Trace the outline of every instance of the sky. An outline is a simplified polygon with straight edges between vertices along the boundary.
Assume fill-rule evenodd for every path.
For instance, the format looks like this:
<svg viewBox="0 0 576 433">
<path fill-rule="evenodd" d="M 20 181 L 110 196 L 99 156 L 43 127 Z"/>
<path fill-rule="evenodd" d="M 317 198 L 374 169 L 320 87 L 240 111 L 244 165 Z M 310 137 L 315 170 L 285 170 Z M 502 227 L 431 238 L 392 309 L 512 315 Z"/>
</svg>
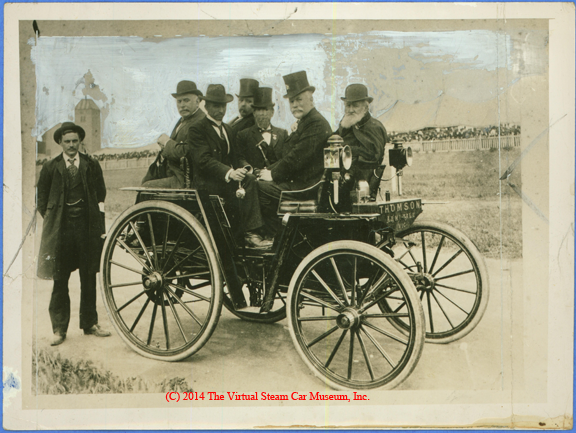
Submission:
<svg viewBox="0 0 576 433">
<path fill-rule="evenodd" d="M 376 98 L 371 109 L 375 116 L 382 115 L 399 101 L 410 103 L 429 101 L 443 94 L 471 102 L 481 102 L 497 97 L 503 75 L 506 87 L 512 85 L 523 76 L 542 73 L 542 65 L 532 65 L 520 62 L 525 57 L 524 50 L 534 50 L 521 44 L 512 35 L 488 30 L 470 30 L 443 32 L 392 32 L 376 31 L 359 34 L 332 35 L 308 34 L 273 36 L 160 38 L 153 40 L 136 37 L 44 37 L 30 41 L 37 82 L 36 127 L 32 134 L 38 137 L 58 123 L 74 119 L 74 106 L 86 96 L 93 99 L 102 112 L 102 147 L 138 147 L 154 142 L 161 133 L 170 133 L 179 116 L 172 95 L 181 79 L 193 80 L 203 92 L 210 83 L 223 83 L 229 93 L 234 95 L 239 91 L 239 78 L 255 78 L 264 86 L 273 87 L 276 112 L 272 124 L 289 129 L 294 120 L 288 108 L 282 75 L 306 69 L 310 84 L 316 86 L 315 105 L 336 129 L 343 112 L 343 104 L 340 99 L 349 83 L 361 82 L 368 85 L 370 94 Z M 229 106 L 225 120 L 231 120 L 237 113 L 236 98 Z"/>
</svg>

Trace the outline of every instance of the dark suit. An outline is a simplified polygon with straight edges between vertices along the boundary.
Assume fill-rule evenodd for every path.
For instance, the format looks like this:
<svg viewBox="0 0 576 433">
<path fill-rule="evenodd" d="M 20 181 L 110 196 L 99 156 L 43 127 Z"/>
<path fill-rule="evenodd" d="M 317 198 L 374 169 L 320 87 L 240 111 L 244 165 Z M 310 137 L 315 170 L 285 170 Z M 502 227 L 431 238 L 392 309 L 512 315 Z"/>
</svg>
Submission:
<svg viewBox="0 0 576 433">
<path fill-rule="evenodd" d="M 258 198 L 258 194 L 255 177 L 249 174 L 241 184 L 247 192 L 244 199 L 238 199 L 235 194 L 239 186 L 238 182 L 231 180 L 226 183 L 226 176 L 230 169 L 239 166 L 238 158 L 232 129 L 229 125 L 222 123 L 228 137 L 228 143 L 221 139 L 207 117 L 191 126 L 188 133 L 187 142 L 191 149 L 191 159 L 193 164 L 194 180 L 194 188 L 206 191 L 210 194 L 219 195 L 225 199 L 228 215 L 237 233 L 244 231 L 251 231 L 263 225 Z M 240 223 L 234 221 L 240 213 Z"/>
<path fill-rule="evenodd" d="M 259 131 L 259 127 L 256 125 L 239 132 L 237 137 L 238 151 L 245 163 L 251 165 L 254 169 L 256 175 L 260 169 L 270 166 L 283 156 L 285 143 L 288 135 L 286 130 L 272 126 L 271 125 L 270 144 L 266 143 L 262 135 Z M 257 146 L 260 145 L 261 149 Z"/>
<path fill-rule="evenodd" d="M 99 270 L 100 256 L 103 242 L 101 235 L 105 233 L 104 218 L 97 203 L 104 202 L 106 191 L 103 175 L 98 161 L 78 152 L 79 168 L 75 177 L 71 178 L 62 154 L 44 164 L 38 182 L 37 208 L 44 220 L 38 267 L 38 276 L 42 278 L 53 279 L 54 283 L 49 310 L 54 332 L 66 333 L 70 317 L 70 301 L 68 293 L 68 280 L 72 271 L 79 269 L 81 284 L 80 327 L 86 330 L 99 322 L 96 309 L 96 274 Z M 78 196 L 82 200 L 73 206 L 69 204 L 77 202 Z"/>
<path fill-rule="evenodd" d="M 255 124 L 255 119 L 253 113 L 245 117 L 240 117 L 238 116 L 233 119 L 229 124 L 231 127 L 235 139 L 239 132 L 251 127 Z"/>
<path fill-rule="evenodd" d="M 186 144 L 186 140 L 189 128 L 196 122 L 206 117 L 204 111 L 198 109 L 193 115 L 185 119 L 181 118 L 176 125 L 169 140 L 162 151 L 162 156 L 167 159 L 166 178 L 160 180 L 143 178 L 143 186 L 155 187 L 182 188 L 185 186 L 185 175 L 181 167 L 181 158 L 185 156 L 189 153 L 190 149 L 188 144 Z M 154 183 L 149 183 L 151 181 Z"/>
</svg>

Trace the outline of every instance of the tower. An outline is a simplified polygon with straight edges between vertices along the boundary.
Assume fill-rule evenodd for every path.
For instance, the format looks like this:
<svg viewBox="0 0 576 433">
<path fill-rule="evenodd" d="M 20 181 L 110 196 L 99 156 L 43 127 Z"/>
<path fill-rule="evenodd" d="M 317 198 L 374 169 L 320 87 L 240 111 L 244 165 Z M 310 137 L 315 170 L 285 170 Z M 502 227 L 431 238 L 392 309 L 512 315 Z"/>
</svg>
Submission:
<svg viewBox="0 0 576 433">
<path fill-rule="evenodd" d="M 84 147 L 87 153 L 91 154 L 101 149 L 101 127 L 100 110 L 92 99 L 85 98 L 79 102 L 75 108 L 75 123 L 83 128 L 86 132 L 86 136 L 84 140 Z"/>
</svg>

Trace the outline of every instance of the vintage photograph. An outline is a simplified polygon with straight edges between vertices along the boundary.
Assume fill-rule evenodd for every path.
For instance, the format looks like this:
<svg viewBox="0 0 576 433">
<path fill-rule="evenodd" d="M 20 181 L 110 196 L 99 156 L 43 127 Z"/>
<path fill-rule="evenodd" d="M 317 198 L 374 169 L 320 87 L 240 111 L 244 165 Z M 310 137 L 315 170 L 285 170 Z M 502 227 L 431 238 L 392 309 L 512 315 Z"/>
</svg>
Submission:
<svg viewBox="0 0 576 433">
<path fill-rule="evenodd" d="M 18 330 L 4 322 L 4 428 L 228 428 L 316 426 L 329 427 L 572 427 L 574 148 L 574 10 L 553 3 L 547 11 L 524 4 L 462 5 L 352 4 L 69 5 L 14 5 L 6 14 L 6 32 L 15 38 L 7 46 L 6 96 L 17 100 L 3 122 L 14 142 L 5 141 L 4 312 Z M 441 7 L 446 16 L 429 13 Z M 10 413 L 24 413 L 20 422 Z"/>
</svg>

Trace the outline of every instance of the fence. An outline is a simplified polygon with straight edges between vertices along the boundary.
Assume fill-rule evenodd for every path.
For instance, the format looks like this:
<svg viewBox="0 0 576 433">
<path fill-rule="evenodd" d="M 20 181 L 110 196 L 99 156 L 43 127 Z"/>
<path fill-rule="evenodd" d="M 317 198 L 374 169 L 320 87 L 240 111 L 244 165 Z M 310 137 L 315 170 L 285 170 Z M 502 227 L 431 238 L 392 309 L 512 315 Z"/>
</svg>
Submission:
<svg viewBox="0 0 576 433">
<path fill-rule="evenodd" d="M 440 152 L 445 151 L 458 151 L 481 150 L 485 150 L 502 147 L 503 148 L 520 147 L 521 143 L 521 136 L 517 135 L 512 136 L 488 137 L 468 139 L 458 139 L 431 141 L 424 141 L 420 143 L 411 142 L 410 145 L 416 150 L 419 146 L 422 151 L 427 152 L 436 151 Z"/>
<path fill-rule="evenodd" d="M 154 156 L 142 157 L 143 158 L 121 159 L 107 159 L 99 161 L 100 165 L 103 170 L 115 170 L 119 169 L 142 168 L 149 167 L 153 163 L 156 158 L 155 154 Z"/>
</svg>

